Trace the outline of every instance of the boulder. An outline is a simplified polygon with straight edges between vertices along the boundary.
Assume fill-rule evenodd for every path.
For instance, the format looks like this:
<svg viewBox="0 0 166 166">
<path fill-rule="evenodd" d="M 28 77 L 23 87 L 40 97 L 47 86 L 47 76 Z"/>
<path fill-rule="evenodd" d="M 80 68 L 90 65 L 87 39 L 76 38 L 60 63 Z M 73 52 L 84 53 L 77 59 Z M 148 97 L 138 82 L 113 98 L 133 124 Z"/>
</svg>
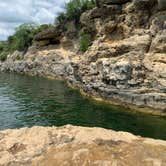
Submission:
<svg viewBox="0 0 166 166">
<path fill-rule="evenodd" d="M 46 40 L 53 39 L 59 36 L 59 35 L 56 30 L 55 28 L 48 28 L 39 33 L 35 36 L 35 41 Z"/>
</svg>

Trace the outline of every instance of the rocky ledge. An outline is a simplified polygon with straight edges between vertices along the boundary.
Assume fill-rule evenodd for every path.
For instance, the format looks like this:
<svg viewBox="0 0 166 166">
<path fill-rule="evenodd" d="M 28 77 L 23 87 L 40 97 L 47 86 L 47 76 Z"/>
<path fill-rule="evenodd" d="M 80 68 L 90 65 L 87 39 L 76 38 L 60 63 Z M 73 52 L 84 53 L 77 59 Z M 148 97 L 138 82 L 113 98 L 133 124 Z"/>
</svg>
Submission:
<svg viewBox="0 0 166 166">
<path fill-rule="evenodd" d="M 35 75 L 46 76 L 65 79 L 73 86 L 79 87 L 84 92 L 89 95 L 106 100 L 129 107 L 133 106 L 137 106 L 137 109 L 146 112 L 149 110 L 155 114 L 166 115 L 166 5 L 165 0 L 99 0 L 96 8 L 82 13 L 80 20 L 80 26 L 81 30 L 79 31 L 73 21 L 65 22 L 66 31 L 64 32 L 58 31 L 64 29 L 59 25 L 56 30 L 48 29 L 36 36 L 34 45 L 31 47 L 25 55 L 19 54 L 17 52 L 9 56 L 6 62 L 0 64 L 0 70 Z M 92 37 L 91 47 L 84 53 L 79 52 L 79 33 L 89 33 Z M 149 109 L 144 109 L 145 106 Z"/>
<path fill-rule="evenodd" d="M 68 125 L 61 127 L 38 127 L 26 128 L 11 130 L 0 131 L 0 166 L 54 166 L 84 166 L 121 166 L 166 166 L 166 142 L 161 140 L 155 140 L 138 136 L 135 136 L 129 133 L 125 132 L 117 132 L 100 128 L 95 128 L 77 127 Z"/>
</svg>

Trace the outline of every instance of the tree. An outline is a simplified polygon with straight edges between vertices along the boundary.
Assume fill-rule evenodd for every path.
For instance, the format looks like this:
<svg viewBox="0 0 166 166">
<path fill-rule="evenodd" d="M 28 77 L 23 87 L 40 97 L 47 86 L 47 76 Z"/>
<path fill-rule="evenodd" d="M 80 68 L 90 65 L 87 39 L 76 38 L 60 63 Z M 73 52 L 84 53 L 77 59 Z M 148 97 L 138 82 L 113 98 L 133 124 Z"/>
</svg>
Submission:
<svg viewBox="0 0 166 166">
<path fill-rule="evenodd" d="M 67 4 L 66 2 L 66 7 L 65 5 L 66 11 L 59 14 L 59 16 L 57 16 L 56 21 L 56 22 L 61 24 L 62 23 L 66 21 L 67 20 L 72 20 L 76 22 L 77 24 L 79 21 L 80 17 L 82 13 L 95 7 L 96 5 L 96 4 L 95 0 L 70 0 Z"/>
<path fill-rule="evenodd" d="M 51 25 L 46 25 L 46 24 L 39 26 L 34 25 L 36 24 L 24 24 L 20 25 L 17 29 L 16 27 L 16 32 L 13 34 L 15 35 L 9 36 L 7 41 L 8 43 L 8 48 L 9 46 L 8 50 L 11 52 L 15 51 L 16 50 L 21 51 L 25 51 L 27 50 L 29 46 L 31 46 L 35 35 L 44 29 L 49 27 Z"/>
<path fill-rule="evenodd" d="M 15 34 L 11 36 L 9 36 L 6 42 L 0 42 L 0 60 L 2 61 L 6 60 L 7 56 L 9 53 L 13 53 L 16 50 L 20 51 L 24 51 L 24 52 L 29 48 L 27 47 L 31 46 L 35 35 L 44 29 L 50 26 L 51 25 L 45 25 L 37 26 L 33 24 L 25 24 L 21 25 L 17 28 Z"/>
<path fill-rule="evenodd" d="M 96 5 L 95 0 L 72 0 L 66 4 L 66 14 L 68 18 L 69 19 L 79 21 L 81 14 L 87 10 L 89 10 L 95 7 Z"/>
</svg>

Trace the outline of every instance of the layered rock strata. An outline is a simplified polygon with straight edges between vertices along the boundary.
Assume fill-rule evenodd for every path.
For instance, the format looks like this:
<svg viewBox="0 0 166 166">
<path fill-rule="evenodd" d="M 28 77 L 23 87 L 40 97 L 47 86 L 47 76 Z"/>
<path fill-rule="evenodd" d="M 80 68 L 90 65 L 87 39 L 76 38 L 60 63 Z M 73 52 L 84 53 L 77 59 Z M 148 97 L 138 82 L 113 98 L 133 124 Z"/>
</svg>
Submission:
<svg viewBox="0 0 166 166">
<path fill-rule="evenodd" d="M 155 140 L 132 135 L 132 134 L 124 132 L 116 132 L 111 130 L 107 130 L 99 128 L 91 128 L 77 127 L 68 125 L 63 127 L 42 127 L 24 128 L 17 130 L 12 130 L 0 131 L 0 165 L 3 166 L 59 166 L 78 166 L 82 165 L 93 166 L 117 166 L 121 165 L 126 166 L 166 166 L 166 142 L 159 140 Z"/>
<path fill-rule="evenodd" d="M 51 30 L 40 33 L 36 38 L 37 47 L 36 45 L 28 49 L 30 50 L 21 58 L 17 59 L 14 59 L 12 54 L 5 63 L 0 63 L 0 69 L 3 71 L 8 71 L 44 76 L 59 77 L 65 79 L 73 86 L 81 88 L 85 93 L 102 99 L 129 106 L 137 106 L 137 108 L 141 109 L 145 107 L 150 108 L 156 114 L 166 114 L 166 18 L 165 1 L 147 0 L 100 0 L 97 7 L 82 14 L 80 20 L 82 32 L 92 32 L 93 36 L 93 42 L 90 48 L 83 54 L 78 51 L 79 45 L 77 28 L 75 26 L 73 22 L 66 23 L 67 31 L 63 33 Z M 54 41 L 56 41 L 53 46 L 46 46 Z"/>
</svg>

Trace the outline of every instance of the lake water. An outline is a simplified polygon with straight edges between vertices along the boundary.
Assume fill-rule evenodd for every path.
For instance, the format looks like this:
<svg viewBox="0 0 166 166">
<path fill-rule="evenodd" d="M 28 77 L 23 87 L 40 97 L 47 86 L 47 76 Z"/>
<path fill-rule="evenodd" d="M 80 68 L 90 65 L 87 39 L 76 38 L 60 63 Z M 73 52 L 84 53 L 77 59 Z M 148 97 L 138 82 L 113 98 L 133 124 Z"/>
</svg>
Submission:
<svg viewBox="0 0 166 166">
<path fill-rule="evenodd" d="M 25 127 L 29 127 L 37 125 L 42 126 L 59 126 L 69 124 L 92 127 L 102 127 L 119 131 L 127 131 L 138 135 L 166 140 L 166 118 L 128 111 L 123 108 L 107 105 L 95 102 L 81 96 L 79 92 L 68 87 L 64 82 L 55 80 L 49 80 L 49 79 L 12 74 L 0 73 L 0 129 L 11 129 Z"/>
</svg>

